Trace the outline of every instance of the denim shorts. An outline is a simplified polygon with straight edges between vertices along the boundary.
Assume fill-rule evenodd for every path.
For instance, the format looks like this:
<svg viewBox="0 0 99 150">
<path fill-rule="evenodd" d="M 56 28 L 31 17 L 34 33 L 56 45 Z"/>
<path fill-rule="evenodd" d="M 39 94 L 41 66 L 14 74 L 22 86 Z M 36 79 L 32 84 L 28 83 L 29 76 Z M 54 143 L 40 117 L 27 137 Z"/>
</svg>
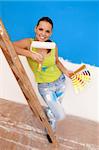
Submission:
<svg viewBox="0 0 99 150">
<path fill-rule="evenodd" d="M 66 79 L 63 73 L 56 81 L 49 83 L 38 83 L 38 89 L 40 93 L 40 94 L 43 98 L 46 103 L 53 114 L 56 120 L 60 120 L 64 119 L 65 115 L 63 108 L 61 104 L 62 99 L 64 95 L 66 85 L 65 80 L 66 82 Z"/>
</svg>

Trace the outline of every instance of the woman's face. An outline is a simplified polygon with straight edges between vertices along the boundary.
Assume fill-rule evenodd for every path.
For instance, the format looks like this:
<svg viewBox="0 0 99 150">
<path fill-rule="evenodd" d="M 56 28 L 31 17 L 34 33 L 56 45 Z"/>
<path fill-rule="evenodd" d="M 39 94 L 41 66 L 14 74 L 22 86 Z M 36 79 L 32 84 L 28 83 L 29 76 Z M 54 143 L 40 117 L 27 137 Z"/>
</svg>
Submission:
<svg viewBox="0 0 99 150">
<path fill-rule="evenodd" d="M 48 40 L 52 33 L 52 25 L 48 22 L 44 21 L 40 21 L 38 26 L 36 26 L 35 30 L 36 36 L 36 40 L 44 42 L 42 41 L 44 41 Z"/>
</svg>

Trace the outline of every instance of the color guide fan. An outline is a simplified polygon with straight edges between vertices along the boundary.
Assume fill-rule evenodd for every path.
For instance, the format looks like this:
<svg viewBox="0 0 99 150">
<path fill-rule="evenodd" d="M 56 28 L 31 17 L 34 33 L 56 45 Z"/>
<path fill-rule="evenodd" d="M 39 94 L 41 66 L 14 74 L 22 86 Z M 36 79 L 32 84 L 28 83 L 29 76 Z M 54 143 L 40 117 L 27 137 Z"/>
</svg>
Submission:
<svg viewBox="0 0 99 150">
<path fill-rule="evenodd" d="M 71 77 L 72 82 L 75 92 L 77 93 L 82 90 L 84 89 L 91 79 L 91 75 L 89 71 L 86 67 L 87 66 L 83 65 L 75 71 L 74 72 L 72 76 Z"/>
</svg>

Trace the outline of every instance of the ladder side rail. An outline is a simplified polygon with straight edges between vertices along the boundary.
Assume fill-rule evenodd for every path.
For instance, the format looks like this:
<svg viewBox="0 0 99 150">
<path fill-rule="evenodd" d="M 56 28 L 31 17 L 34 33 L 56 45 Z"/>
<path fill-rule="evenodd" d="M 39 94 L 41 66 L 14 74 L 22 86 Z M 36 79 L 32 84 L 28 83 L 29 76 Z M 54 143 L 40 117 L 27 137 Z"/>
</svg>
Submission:
<svg viewBox="0 0 99 150">
<path fill-rule="evenodd" d="M 36 95 L 34 90 L 28 78 L 23 66 L 22 66 L 21 62 L 18 57 L 16 53 L 12 43 L 11 42 L 2 22 L 1 20 L 0 23 L 1 27 L 2 25 L 3 31 L 3 35 L 2 33 L 1 37 L 3 41 L 6 46 L 8 52 L 11 59 L 12 63 L 15 67 L 16 68 L 12 67 L 13 68 L 15 68 L 11 70 L 13 71 L 15 76 L 16 76 L 16 73 L 18 78 L 19 76 L 19 82 L 18 82 L 23 92 L 24 95 L 25 93 L 25 97 L 28 98 L 28 103 L 30 107 L 33 111 L 34 112 L 36 113 L 39 119 L 43 125 L 47 130 L 49 135 L 52 140 L 53 144 L 57 144 L 57 141 L 55 137 L 54 136 L 53 132 L 45 114 L 41 106 L 37 96 Z M 11 62 L 10 65 L 11 66 Z M 8 60 L 8 57 L 7 58 Z"/>
</svg>

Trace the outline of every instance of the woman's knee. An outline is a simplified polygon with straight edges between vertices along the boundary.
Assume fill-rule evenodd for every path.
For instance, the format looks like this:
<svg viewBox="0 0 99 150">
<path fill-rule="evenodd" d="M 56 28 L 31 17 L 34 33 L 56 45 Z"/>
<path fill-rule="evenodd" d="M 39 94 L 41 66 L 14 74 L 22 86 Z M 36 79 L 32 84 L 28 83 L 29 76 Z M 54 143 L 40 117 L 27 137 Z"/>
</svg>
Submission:
<svg viewBox="0 0 99 150">
<path fill-rule="evenodd" d="M 65 119 L 65 113 L 63 111 L 62 113 L 58 114 L 57 121 L 60 121 Z"/>
</svg>

